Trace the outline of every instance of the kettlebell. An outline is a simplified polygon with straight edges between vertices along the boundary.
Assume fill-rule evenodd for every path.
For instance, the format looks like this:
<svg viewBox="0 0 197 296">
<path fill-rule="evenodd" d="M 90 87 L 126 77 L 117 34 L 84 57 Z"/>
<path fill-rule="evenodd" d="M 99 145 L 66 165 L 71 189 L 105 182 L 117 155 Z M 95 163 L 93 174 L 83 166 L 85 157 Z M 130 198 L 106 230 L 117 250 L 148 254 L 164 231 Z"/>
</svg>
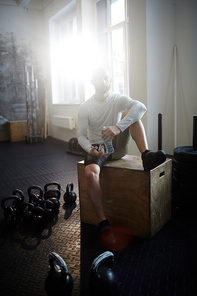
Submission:
<svg viewBox="0 0 197 296">
<path fill-rule="evenodd" d="M 75 202 L 77 197 L 75 192 L 73 190 L 73 183 L 71 182 L 67 185 L 66 190 L 66 192 L 64 194 L 64 199 L 65 203 L 70 204 L 74 203 Z"/>
<path fill-rule="evenodd" d="M 48 200 L 43 200 L 41 204 L 41 206 L 44 210 L 44 218 L 46 221 L 47 222 L 52 222 L 55 216 L 54 211 L 54 205 L 52 201 Z"/>
<path fill-rule="evenodd" d="M 15 227 L 17 223 L 20 213 L 19 206 L 20 208 L 20 201 L 21 201 L 19 197 L 15 195 L 11 195 L 7 197 L 6 197 L 1 200 L 1 207 L 3 208 L 4 212 L 5 222 L 7 227 Z M 9 200 L 13 200 L 13 202 L 11 206 L 6 206 L 5 203 Z"/>
<path fill-rule="evenodd" d="M 43 196 L 43 190 L 40 186 L 34 185 L 30 186 L 28 189 L 29 203 L 33 203 L 35 207 L 36 206 L 40 206 L 41 202 L 42 204 Z M 35 190 L 39 192 L 38 194 L 32 193 L 33 190 Z"/>
<path fill-rule="evenodd" d="M 33 222 L 34 218 L 34 213 L 33 215 L 32 210 L 34 206 L 32 203 L 22 203 L 21 208 L 21 215 L 24 222 L 29 224 L 29 223 Z"/>
<path fill-rule="evenodd" d="M 47 183 L 44 187 L 44 192 L 45 190 L 44 197 L 45 199 L 54 198 L 60 199 L 61 194 L 60 189 L 61 191 L 61 187 L 59 183 L 57 182 L 50 182 L 52 183 Z M 57 186 L 57 188 L 49 189 L 48 188 L 49 186 L 53 186 L 51 185 L 56 186 Z"/>
<path fill-rule="evenodd" d="M 89 282 L 90 289 L 93 294 L 91 295 L 107 295 L 105 296 L 113 295 L 117 290 L 117 280 L 116 276 L 112 270 L 112 266 L 114 261 L 114 255 L 111 251 L 106 251 L 100 255 L 92 262 L 91 271 L 90 275 Z"/>
<path fill-rule="evenodd" d="M 44 199 L 47 200 L 51 200 L 49 201 L 53 202 L 54 206 L 54 212 L 57 212 L 59 210 L 60 204 L 59 200 L 61 195 L 60 188 L 61 190 L 61 187 L 59 183 L 57 182 L 53 182 L 51 183 L 47 183 L 44 187 Z M 49 189 L 48 191 L 48 187 L 52 185 L 54 185 L 58 187 L 59 188 Z"/>
<path fill-rule="evenodd" d="M 45 219 L 44 218 L 44 210 L 43 208 L 38 206 L 34 206 L 31 210 L 31 213 L 34 215 L 33 220 L 33 225 L 35 229 L 39 231 L 43 229 L 46 223 Z"/>
<path fill-rule="evenodd" d="M 45 289 L 48 296 L 53 296 L 57 295 L 62 296 L 71 295 L 71 294 L 73 287 L 73 279 L 71 275 L 69 274 L 67 266 L 64 260 L 57 253 L 53 252 L 49 254 L 49 258 L 50 270 L 45 282 Z"/>
<path fill-rule="evenodd" d="M 21 205 L 24 201 L 25 196 L 23 192 L 19 189 L 15 189 L 15 191 L 14 189 L 12 195 L 14 195 L 19 196 Z M 13 203 L 17 203 L 18 205 L 18 201 L 14 200 L 16 201 L 13 201 Z"/>
</svg>

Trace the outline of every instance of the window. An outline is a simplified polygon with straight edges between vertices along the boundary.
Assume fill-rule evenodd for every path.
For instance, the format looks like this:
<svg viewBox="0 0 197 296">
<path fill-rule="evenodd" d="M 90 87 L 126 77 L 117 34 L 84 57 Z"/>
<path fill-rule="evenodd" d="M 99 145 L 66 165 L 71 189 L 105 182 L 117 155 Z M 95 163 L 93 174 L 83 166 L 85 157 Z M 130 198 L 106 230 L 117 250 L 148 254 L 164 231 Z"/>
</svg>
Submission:
<svg viewBox="0 0 197 296">
<path fill-rule="evenodd" d="M 49 23 L 50 44 L 51 62 L 52 95 L 52 104 L 80 104 L 80 100 L 78 88 L 77 66 L 78 48 L 77 26 L 76 11 L 76 1 L 71 1 L 69 5 L 68 5 L 52 18 Z"/>
<path fill-rule="evenodd" d="M 60 44 L 62 56 L 62 60 L 64 61 L 64 67 L 63 64 L 61 68 L 62 92 L 64 102 L 69 101 L 65 98 L 71 98 L 72 102 L 73 103 L 78 102 L 78 92 L 76 75 L 75 66 L 76 53 L 77 37 L 77 28 L 76 17 L 72 19 L 71 19 L 62 25 L 60 25 Z"/>
<path fill-rule="evenodd" d="M 128 46 L 127 42 L 128 28 L 127 5 L 127 0 L 100 0 L 96 2 L 96 26 L 98 49 L 98 55 L 97 59 L 99 64 L 105 66 L 109 68 L 112 76 L 112 91 L 117 92 L 121 94 L 128 94 L 128 71 L 127 67 L 128 63 Z"/>
</svg>

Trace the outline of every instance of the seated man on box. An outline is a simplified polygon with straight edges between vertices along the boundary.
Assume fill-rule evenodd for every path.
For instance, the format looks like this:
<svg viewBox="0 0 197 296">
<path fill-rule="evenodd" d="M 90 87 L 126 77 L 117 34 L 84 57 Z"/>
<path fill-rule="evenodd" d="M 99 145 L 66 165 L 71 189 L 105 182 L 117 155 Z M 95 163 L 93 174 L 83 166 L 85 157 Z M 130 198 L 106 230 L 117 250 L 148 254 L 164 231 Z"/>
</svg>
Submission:
<svg viewBox="0 0 197 296">
<path fill-rule="evenodd" d="M 113 93 L 110 91 L 111 79 L 108 69 L 104 67 L 97 67 L 92 74 L 92 83 L 95 88 L 95 94 L 88 100 L 82 104 L 79 109 L 78 120 L 78 141 L 82 148 L 87 152 L 85 158 L 85 173 L 87 181 L 87 190 L 98 218 L 98 224 L 101 231 L 111 228 L 103 210 L 102 193 L 99 180 L 100 172 L 105 162 L 109 159 L 120 159 L 128 153 L 131 139 L 132 136 L 141 154 L 144 170 L 148 171 L 161 164 L 166 160 L 166 155 L 162 150 L 155 152 L 149 151 L 145 131 L 141 119 L 147 109 L 144 104 L 127 96 Z M 113 141 L 114 153 L 110 154 L 106 153 L 104 142 L 107 139 Z"/>
</svg>

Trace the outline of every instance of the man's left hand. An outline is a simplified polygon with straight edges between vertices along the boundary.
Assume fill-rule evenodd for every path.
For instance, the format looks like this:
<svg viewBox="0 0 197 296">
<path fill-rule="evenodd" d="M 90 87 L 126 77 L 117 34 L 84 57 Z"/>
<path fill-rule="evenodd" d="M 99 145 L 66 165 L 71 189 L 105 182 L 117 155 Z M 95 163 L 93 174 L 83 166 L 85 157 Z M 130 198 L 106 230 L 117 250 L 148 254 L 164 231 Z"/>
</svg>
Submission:
<svg viewBox="0 0 197 296">
<path fill-rule="evenodd" d="M 116 125 L 114 126 L 110 126 L 103 128 L 101 133 L 102 135 L 102 139 L 104 140 L 108 139 L 109 140 L 113 139 L 114 136 L 118 135 L 121 131 Z"/>
</svg>

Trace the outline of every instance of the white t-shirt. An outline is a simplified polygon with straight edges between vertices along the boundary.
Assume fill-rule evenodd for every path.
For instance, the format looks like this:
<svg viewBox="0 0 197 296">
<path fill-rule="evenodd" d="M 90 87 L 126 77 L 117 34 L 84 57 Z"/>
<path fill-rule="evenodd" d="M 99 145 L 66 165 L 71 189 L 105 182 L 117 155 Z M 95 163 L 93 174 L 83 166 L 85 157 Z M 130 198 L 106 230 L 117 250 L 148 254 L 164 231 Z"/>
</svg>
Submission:
<svg viewBox="0 0 197 296">
<path fill-rule="evenodd" d="M 106 127 L 115 125 L 119 127 L 122 132 L 128 127 L 142 118 L 147 109 L 144 104 L 127 96 L 123 96 L 114 93 L 110 93 L 108 97 L 102 102 L 98 102 L 93 96 L 88 100 L 80 105 L 78 116 L 78 122 L 77 133 L 78 141 L 81 146 L 88 154 L 93 144 L 103 144 L 101 132 L 104 126 Z M 124 111 L 130 109 L 126 116 L 120 121 L 123 110 Z"/>
</svg>

